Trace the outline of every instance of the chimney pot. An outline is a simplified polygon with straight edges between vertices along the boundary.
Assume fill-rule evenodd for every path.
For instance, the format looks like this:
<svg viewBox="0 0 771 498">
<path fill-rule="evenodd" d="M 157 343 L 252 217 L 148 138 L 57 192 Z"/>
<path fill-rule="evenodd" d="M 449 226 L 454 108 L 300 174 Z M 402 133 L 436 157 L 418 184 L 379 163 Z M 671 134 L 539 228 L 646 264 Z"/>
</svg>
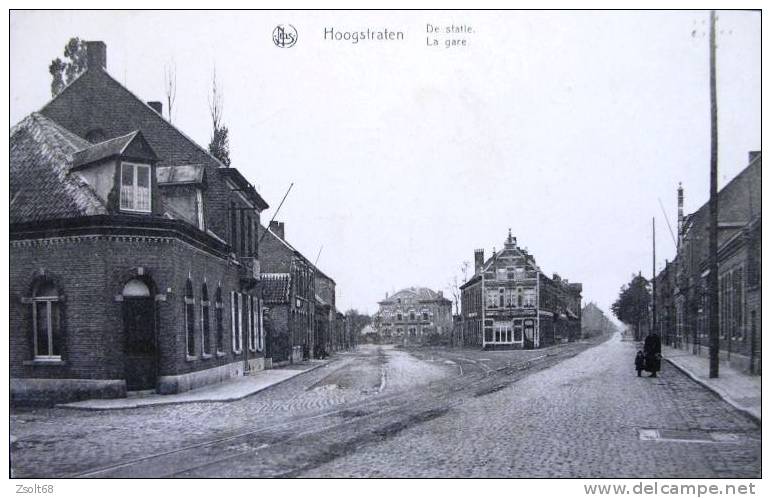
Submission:
<svg viewBox="0 0 771 498">
<path fill-rule="evenodd" d="M 154 109 L 159 115 L 162 115 L 163 104 L 159 101 L 149 101 L 148 100 L 147 105 Z"/>
<path fill-rule="evenodd" d="M 102 70 L 106 69 L 106 44 L 101 41 L 85 41 L 87 61 L 87 69 L 98 70 Z"/>
</svg>

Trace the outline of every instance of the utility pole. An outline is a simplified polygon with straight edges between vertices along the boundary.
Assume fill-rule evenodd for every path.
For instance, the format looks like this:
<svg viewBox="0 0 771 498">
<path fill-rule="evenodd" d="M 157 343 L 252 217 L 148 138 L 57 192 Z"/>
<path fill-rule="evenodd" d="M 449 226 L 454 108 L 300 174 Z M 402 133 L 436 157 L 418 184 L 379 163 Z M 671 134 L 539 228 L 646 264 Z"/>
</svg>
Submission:
<svg viewBox="0 0 771 498">
<path fill-rule="evenodd" d="M 656 333 L 657 329 L 656 300 L 656 250 L 655 217 L 653 217 L 652 220 L 652 291 L 652 312 L 651 333 Z"/>
<path fill-rule="evenodd" d="M 717 239 L 718 219 L 717 175 L 718 163 L 717 99 L 716 92 L 716 15 L 714 9 L 710 14 L 709 56 L 710 66 L 710 126 L 711 136 L 710 159 L 709 236 L 708 246 L 709 260 L 709 272 L 707 277 L 709 340 L 709 378 L 717 378 L 719 374 L 719 340 L 718 263 L 717 257 L 718 243 Z"/>
</svg>

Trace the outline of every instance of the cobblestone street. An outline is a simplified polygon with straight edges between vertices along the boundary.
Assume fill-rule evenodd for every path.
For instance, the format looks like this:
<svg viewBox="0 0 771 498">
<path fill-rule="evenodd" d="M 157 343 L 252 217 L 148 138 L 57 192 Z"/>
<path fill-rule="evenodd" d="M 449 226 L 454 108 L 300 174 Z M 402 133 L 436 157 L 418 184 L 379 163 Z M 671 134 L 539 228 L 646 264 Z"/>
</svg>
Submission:
<svg viewBox="0 0 771 498">
<path fill-rule="evenodd" d="M 637 378 L 632 366 L 636 344 L 622 342 L 617 337 L 555 366 L 529 376 L 509 387 L 485 396 L 468 399 L 440 418 L 418 425 L 381 444 L 373 445 L 309 471 L 305 476 L 536 477 L 760 477 L 761 450 L 759 426 L 664 361 L 659 378 Z M 640 441 L 638 429 L 671 429 L 693 437 L 712 432 L 732 435 L 727 442 Z M 501 353 L 483 353 L 489 356 Z"/>
<path fill-rule="evenodd" d="M 513 477 L 748 477 L 760 474 L 760 427 L 666 363 L 659 379 L 637 378 L 632 367 L 635 345 L 614 338 L 601 344 L 571 343 L 540 350 L 499 352 L 421 348 L 410 352 L 389 346 L 361 346 L 357 352 L 338 354 L 333 362 L 242 400 L 226 403 L 196 403 L 106 411 L 54 409 L 18 411 L 11 415 L 12 467 L 17 477 L 91 476 L 104 477 L 216 476 L 223 477 L 279 476 L 331 477 L 486 476 Z M 703 437 L 698 441 L 643 441 L 638 435 L 638 429 L 676 430 L 679 439 Z M 702 442 L 711 433 L 722 442 Z"/>
</svg>

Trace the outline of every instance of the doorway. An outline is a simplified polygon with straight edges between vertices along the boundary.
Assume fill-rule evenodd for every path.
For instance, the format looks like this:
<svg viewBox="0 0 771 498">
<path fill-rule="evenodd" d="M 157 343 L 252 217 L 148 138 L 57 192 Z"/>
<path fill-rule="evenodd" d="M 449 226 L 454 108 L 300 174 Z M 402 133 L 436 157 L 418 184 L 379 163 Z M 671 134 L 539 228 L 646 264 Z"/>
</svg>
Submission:
<svg viewBox="0 0 771 498">
<path fill-rule="evenodd" d="M 128 391 L 155 389 L 157 377 L 157 342 L 155 320 L 155 302 L 147 285 L 142 280 L 134 279 L 126 283 L 123 290 L 123 309 L 124 336 L 125 376 Z"/>
</svg>

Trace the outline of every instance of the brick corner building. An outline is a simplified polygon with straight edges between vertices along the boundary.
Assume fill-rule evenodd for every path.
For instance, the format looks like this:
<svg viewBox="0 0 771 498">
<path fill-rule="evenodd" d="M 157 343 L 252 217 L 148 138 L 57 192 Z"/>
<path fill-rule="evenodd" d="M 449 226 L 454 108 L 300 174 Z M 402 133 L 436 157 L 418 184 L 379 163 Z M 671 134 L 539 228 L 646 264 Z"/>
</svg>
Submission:
<svg viewBox="0 0 771 498">
<path fill-rule="evenodd" d="M 10 129 L 10 366 L 12 403 L 47 403 L 93 397 L 125 396 L 127 390 L 155 390 L 160 393 L 178 393 L 265 367 L 259 280 L 258 233 L 261 212 L 269 206 L 236 168 L 228 168 L 164 119 L 158 102 L 144 103 L 106 72 L 106 48 L 103 42 L 87 42 L 88 69 L 38 112 L 32 113 Z"/>
<path fill-rule="evenodd" d="M 557 343 L 577 340 L 581 334 L 581 300 L 582 284 L 572 283 L 556 274 L 549 277 L 540 270 L 533 256 L 517 244 L 517 239 L 509 232 L 501 252 L 494 251 L 491 257 L 485 260 L 483 250 L 479 249 L 474 252 L 474 276 L 461 286 L 461 319 L 455 328 L 453 343 L 468 346 L 479 346 L 485 349 L 530 349 L 543 347 Z"/>
</svg>

